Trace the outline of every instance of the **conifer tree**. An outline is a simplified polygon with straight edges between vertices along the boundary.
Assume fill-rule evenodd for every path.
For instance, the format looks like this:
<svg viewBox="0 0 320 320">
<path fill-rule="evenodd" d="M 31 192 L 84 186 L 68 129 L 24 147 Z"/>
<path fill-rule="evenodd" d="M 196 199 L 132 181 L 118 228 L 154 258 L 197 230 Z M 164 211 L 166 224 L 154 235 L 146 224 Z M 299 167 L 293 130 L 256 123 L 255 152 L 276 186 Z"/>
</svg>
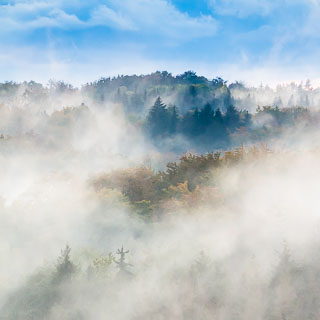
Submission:
<svg viewBox="0 0 320 320">
<path fill-rule="evenodd" d="M 61 254 L 58 258 L 57 264 L 56 267 L 56 280 L 59 282 L 65 280 L 70 280 L 72 276 L 76 270 L 76 267 L 72 261 L 71 262 L 70 255 L 71 249 L 69 245 L 66 245 L 66 248 L 63 250 L 61 250 Z"/>
<path fill-rule="evenodd" d="M 240 126 L 240 115 L 238 110 L 232 105 L 230 105 L 227 109 L 225 116 L 225 122 L 229 130 L 232 132 L 237 128 Z"/>
<path fill-rule="evenodd" d="M 164 135 L 168 133 L 169 125 L 169 114 L 165 104 L 164 104 L 159 96 L 156 100 L 152 108 L 150 109 L 149 114 L 147 120 L 147 125 L 149 132 L 152 137 L 156 137 Z"/>
<path fill-rule="evenodd" d="M 208 103 L 200 110 L 199 115 L 199 124 L 201 128 L 200 131 L 205 132 L 206 128 L 212 123 L 213 119 L 213 113 L 212 106 Z"/>
<path fill-rule="evenodd" d="M 176 133 L 177 131 L 179 120 L 179 116 L 178 111 L 175 105 L 174 105 L 168 108 L 168 110 L 170 115 L 169 132 L 172 135 Z"/>
</svg>

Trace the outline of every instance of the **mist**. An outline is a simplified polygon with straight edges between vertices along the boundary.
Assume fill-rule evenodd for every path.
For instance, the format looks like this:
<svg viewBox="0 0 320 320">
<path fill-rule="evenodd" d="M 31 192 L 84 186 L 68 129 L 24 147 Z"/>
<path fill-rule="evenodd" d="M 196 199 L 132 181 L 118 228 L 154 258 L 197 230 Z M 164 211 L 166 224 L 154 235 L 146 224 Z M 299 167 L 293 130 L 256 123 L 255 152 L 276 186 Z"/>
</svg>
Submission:
<svg viewBox="0 0 320 320">
<path fill-rule="evenodd" d="M 167 73 L 102 80 L 76 88 L 64 82 L 52 82 L 46 86 L 35 83 L 5 83 L 0 85 L 0 319 L 181 319 L 318 319 L 320 310 L 318 278 L 320 273 L 319 260 L 320 203 L 318 193 L 319 171 L 318 89 L 311 89 L 310 84 L 282 86 L 274 90 L 266 88 L 247 88 L 242 84 L 229 85 L 220 78 L 209 80 L 189 72 L 175 78 Z M 171 111 L 172 104 L 181 110 L 180 120 L 196 113 L 193 107 L 202 108 L 209 103 L 216 114 L 220 108 L 227 131 L 209 131 L 218 125 L 214 121 L 200 134 L 181 130 L 171 134 L 165 126 L 148 127 L 151 117 L 147 116 L 159 95 L 163 100 L 162 109 Z M 237 123 L 230 121 L 230 112 L 237 115 Z M 287 121 L 280 116 L 290 114 L 297 115 Z M 244 109 L 253 116 L 247 123 Z M 236 107 L 230 111 L 231 102 Z"/>
</svg>

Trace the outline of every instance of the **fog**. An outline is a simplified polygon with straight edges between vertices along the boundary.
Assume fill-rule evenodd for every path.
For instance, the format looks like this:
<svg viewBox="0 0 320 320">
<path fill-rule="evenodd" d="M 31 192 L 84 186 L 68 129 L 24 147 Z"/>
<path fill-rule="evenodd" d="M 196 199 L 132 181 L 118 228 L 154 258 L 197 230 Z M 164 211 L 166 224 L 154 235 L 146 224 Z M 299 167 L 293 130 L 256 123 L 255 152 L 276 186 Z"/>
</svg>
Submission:
<svg viewBox="0 0 320 320">
<path fill-rule="evenodd" d="M 210 167 L 202 175 L 195 169 L 175 183 L 162 185 L 170 175 L 157 175 L 158 170 L 165 172 L 167 162 L 178 161 L 181 155 L 172 148 L 160 148 L 145 136 L 139 119 L 133 122 L 127 113 L 126 105 L 106 100 L 99 101 L 80 90 L 71 88 L 57 94 L 53 83 L 37 96 L 34 84 L 31 96 L 23 85 L 10 94 L 8 90 L 1 96 L 0 149 L 0 319 L 50 319 L 300 319 L 319 319 L 320 309 L 318 278 L 320 274 L 320 224 L 318 187 L 320 179 L 318 132 L 316 128 L 287 131 L 266 145 L 238 149 L 233 153 L 227 150 L 220 150 L 219 165 Z M 193 148 L 185 137 L 178 137 L 167 144 L 181 144 L 180 149 L 189 152 Z M 158 184 L 154 198 L 142 197 Z M 135 189 L 143 190 L 141 198 L 134 198 Z"/>
</svg>

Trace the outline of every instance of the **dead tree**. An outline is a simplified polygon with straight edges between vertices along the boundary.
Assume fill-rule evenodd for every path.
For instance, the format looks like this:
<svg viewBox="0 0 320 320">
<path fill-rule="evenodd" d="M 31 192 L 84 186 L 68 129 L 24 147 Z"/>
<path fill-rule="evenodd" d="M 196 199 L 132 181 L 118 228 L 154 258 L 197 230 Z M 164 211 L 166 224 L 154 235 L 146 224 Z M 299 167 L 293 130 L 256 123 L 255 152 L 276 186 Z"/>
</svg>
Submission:
<svg viewBox="0 0 320 320">
<path fill-rule="evenodd" d="M 133 266 L 125 261 L 125 255 L 129 253 L 129 250 L 125 251 L 124 250 L 122 245 L 121 250 L 119 248 L 116 253 L 116 254 L 120 255 L 119 261 L 114 259 L 114 261 L 119 269 L 119 274 L 130 275 L 132 275 L 132 273 L 126 269 L 130 266 Z"/>
</svg>

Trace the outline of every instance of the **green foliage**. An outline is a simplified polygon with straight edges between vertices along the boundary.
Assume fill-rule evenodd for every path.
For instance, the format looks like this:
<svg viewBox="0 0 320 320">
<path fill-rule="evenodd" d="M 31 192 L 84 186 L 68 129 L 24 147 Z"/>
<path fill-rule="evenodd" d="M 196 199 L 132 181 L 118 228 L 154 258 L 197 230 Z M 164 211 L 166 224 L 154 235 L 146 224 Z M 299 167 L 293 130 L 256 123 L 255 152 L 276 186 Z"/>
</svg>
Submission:
<svg viewBox="0 0 320 320">
<path fill-rule="evenodd" d="M 183 135 L 200 145 L 220 146 L 227 143 L 228 139 L 228 131 L 231 133 L 241 126 L 249 126 L 251 119 L 247 112 L 240 112 L 232 106 L 229 106 L 226 113 L 223 115 L 218 107 L 214 112 L 212 105 L 210 103 L 206 103 L 200 110 L 197 108 L 190 110 L 184 115 L 180 116 L 175 106 L 167 108 L 167 107 L 158 96 L 147 117 L 145 126 L 148 134 L 156 141 L 166 137 L 178 134 Z M 194 97 L 196 96 L 195 86 L 191 86 L 191 91 L 190 95 Z"/>
<path fill-rule="evenodd" d="M 19 129 L 20 133 L 30 132 L 30 126 L 34 129 L 37 123 L 33 111 L 39 112 L 46 126 L 37 128 L 36 132 L 44 130 L 45 142 L 51 146 L 58 146 L 60 141 L 72 143 L 75 130 L 85 130 L 88 119 L 92 119 L 88 107 L 82 104 L 77 107 L 65 107 L 49 115 L 38 105 L 52 105 L 51 98 L 55 101 L 73 95 L 93 102 L 103 108 L 111 102 L 122 105 L 125 115 L 132 125 L 142 129 L 159 149 L 166 149 L 180 153 L 191 149 L 200 152 L 216 149 L 227 149 L 242 144 L 262 142 L 278 137 L 289 130 L 317 126 L 320 120 L 319 112 L 310 108 L 318 99 L 316 90 L 310 90 L 310 84 L 297 86 L 293 84 L 273 90 L 267 87 L 249 88 L 238 82 L 228 85 L 226 81 L 220 78 L 210 80 L 191 71 L 175 76 L 165 71 L 146 75 L 119 76 L 112 78 L 103 78 L 85 85 L 79 90 L 62 81 L 50 81 L 47 87 L 33 81 L 20 83 L 8 82 L 0 84 L 1 103 L 0 108 L 0 124 L 5 123 L 5 130 L 0 132 L 5 137 L 11 133 L 6 131 Z M 15 94 L 21 97 L 21 105 L 30 105 L 31 114 L 28 108 L 8 108 L 6 102 L 12 100 Z M 270 103 L 257 109 L 257 113 L 250 113 L 246 110 L 255 110 L 259 100 L 259 92 L 262 97 L 272 96 Z M 290 99 L 285 98 L 292 91 Z"/>
<path fill-rule="evenodd" d="M 224 91 L 225 96 L 222 108 L 227 111 L 222 112 L 220 108 L 220 103 L 216 103 L 214 100 L 207 102 L 203 105 L 201 101 L 196 101 L 199 89 L 202 85 L 193 84 L 185 94 L 187 95 L 182 105 L 186 106 L 190 103 L 190 106 L 182 109 L 187 110 L 184 114 L 180 115 L 177 110 L 176 106 L 168 108 L 162 101 L 160 97 L 157 98 L 145 121 L 146 132 L 155 144 L 160 147 L 163 140 L 169 137 L 180 136 L 187 138 L 190 145 L 198 150 L 203 150 L 203 148 L 221 148 L 225 149 L 234 143 L 236 144 L 262 141 L 269 138 L 278 136 L 285 130 L 299 126 L 314 125 L 318 120 L 312 119 L 309 110 L 300 107 L 280 108 L 277 106 L 266 106 L 257 108 L 256 114 L 251 114 L 246 110 L 239 110 L 232 104 L 228 90 Z M 224 90 L 222 85 L 219 90 Z"/>
<path fill-rule="evenodd" d="M 152 208 L 152 204 L 150 200 L 140 200 L 142 201 L 137 201 L 134 203 L 134 207 L 138 216 L 142 218 L 145 221 L 149 221 L 152 217 L 152 213 L 153 209 Z"/>
<path fill-rule="evenodd" d="M 153 106 L 150 110 L 149 113 L 147 120 L 147 129 L 152 137 L 156 138 L 160 135 L 164 135 L 168 133 L 169 131 L 169 125 L 171 122 L 169 117 L 170 115 L 166 106 L 162 102 L 161 98 L 159 97 L 158 97 L 155 102 Z"/>
<path fill-rule="evenodd" d="M 111 274 L 110 268 L 112 264 L 114 261 L 114 257 L 112 253 L 107 254 L 109 255 L 102 255 L 94 259 L 92 265 L 93 263 L 93 268 L 95 275 L 102 278 L 106 278 L 110 277 L 110 272 Z"/>
</svg>

